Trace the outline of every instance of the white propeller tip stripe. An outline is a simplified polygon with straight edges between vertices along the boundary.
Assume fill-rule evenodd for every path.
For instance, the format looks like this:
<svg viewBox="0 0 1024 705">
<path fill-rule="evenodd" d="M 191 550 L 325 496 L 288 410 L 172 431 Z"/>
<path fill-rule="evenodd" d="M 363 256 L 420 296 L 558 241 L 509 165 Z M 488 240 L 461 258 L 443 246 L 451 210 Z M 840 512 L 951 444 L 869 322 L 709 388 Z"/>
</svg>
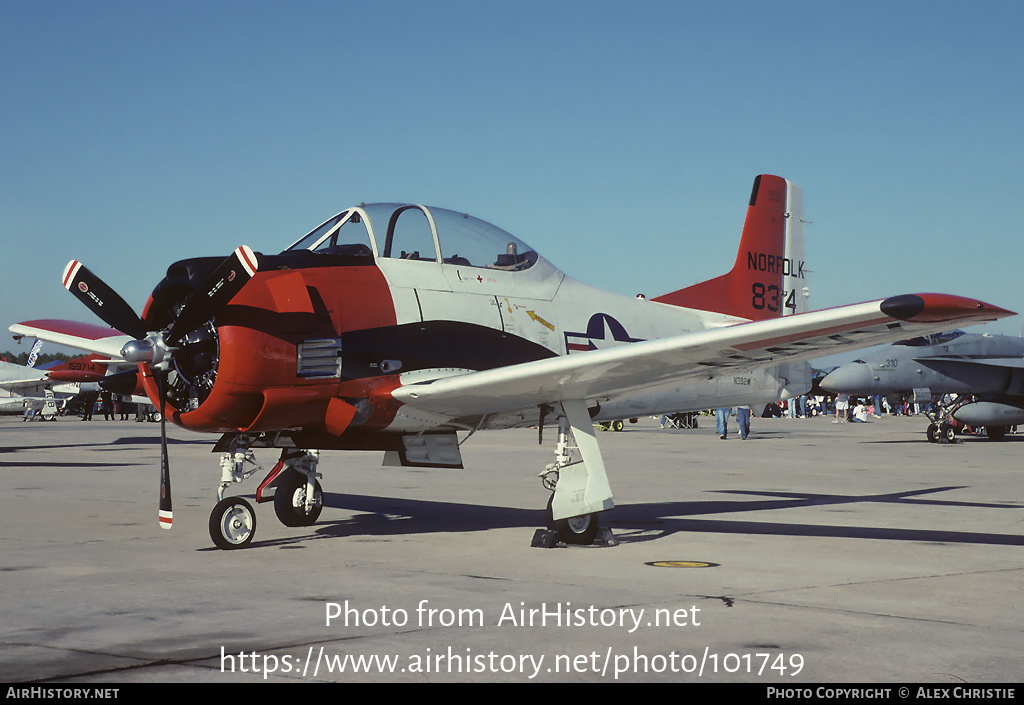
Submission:
<svg viewBox="0 0 1024 705">
<path fill-rule="evenodd" d="M 248 246 L 242 245 L 237 248 L 235 252 L 238 259 L 243 267 L 250 276 L 254 275 L 258 268 L 258 263 L 255 254 Z"/>
<path fill-rule="evenodd" d="M 64 270 L 62 280 L 64 287 L 70 290 L 72 282 L 81 266 L 82 266 L 80 262 L 76 260 L 69 261 Z"/>
</svg>

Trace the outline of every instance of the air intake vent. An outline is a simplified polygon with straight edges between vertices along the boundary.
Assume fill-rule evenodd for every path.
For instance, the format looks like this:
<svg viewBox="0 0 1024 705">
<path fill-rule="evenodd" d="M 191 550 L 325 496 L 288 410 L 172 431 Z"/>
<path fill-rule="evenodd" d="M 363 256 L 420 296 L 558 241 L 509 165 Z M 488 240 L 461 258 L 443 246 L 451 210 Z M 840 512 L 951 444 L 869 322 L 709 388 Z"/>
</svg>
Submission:
<svg viewBox="0 0 1024 705">
<path fill-rule="evenodd" d="M 304 341 L 297 346 L 297 376 L 304 378 L 340 378 L 342 365 L 341 348 L 341 338 L 334 339 L 321 339 Z"/>
</svg>

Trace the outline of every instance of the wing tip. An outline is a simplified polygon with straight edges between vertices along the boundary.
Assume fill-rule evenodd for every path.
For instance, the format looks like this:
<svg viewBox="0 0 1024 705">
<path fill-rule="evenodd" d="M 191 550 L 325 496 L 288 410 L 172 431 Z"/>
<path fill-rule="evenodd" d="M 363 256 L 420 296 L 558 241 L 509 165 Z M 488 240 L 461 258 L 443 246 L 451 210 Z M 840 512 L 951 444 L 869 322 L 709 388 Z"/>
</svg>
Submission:
<svg viewBox="0 0 1024 705">
<path fill-rule="evenodd" d="M 882 312 L 892 318 L 903 321 L 926 322 L 955 322 L 969 320 L 978 322 L 993 321 L 1017 313 L 973 299 L 948 294 L 905 294 L 891 297 L 881 301 L 880 308 Z"/>
</svg>

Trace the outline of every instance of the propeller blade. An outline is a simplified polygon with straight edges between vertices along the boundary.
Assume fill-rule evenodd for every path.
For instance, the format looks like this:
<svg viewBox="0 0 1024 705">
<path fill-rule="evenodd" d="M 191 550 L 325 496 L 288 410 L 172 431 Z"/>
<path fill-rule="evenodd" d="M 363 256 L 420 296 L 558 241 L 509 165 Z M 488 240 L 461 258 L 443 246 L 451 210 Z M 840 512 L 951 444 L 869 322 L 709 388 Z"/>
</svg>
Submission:
<svg viewBox="0 0 1024 705">
<path fill-rule="evenodd" d="M 72 260 L 66 266 L 63 275 L 63 285 L 101 319 L 112 327 L 139 340 L 146 336 L 145 326 L 133 309 L 122 298 L 86 267 L 76 260 Z"/>
<path fill-rule="evenodd" d="M 232 255 L 226 258 L 189 299 L 168 332 L 165 338 L 168 345 L 174 346 L 187 334 L 211 318 L 236 295 L 258 270 L 258 262 L 254 253 L 249 247 L 242 245 L 237 248 Z"/>
<path fill-rule="evenodd" d="M 173 521 L 169 461 L 166 433 L 166 397 L 165 393 L 167 372 L 155 371 L 157 381 L 161 418 L 160 422 L 161 438 L 161 465 L 159 511 L 159 524 L 162 529 L 171 529 Z"/>
</svg>

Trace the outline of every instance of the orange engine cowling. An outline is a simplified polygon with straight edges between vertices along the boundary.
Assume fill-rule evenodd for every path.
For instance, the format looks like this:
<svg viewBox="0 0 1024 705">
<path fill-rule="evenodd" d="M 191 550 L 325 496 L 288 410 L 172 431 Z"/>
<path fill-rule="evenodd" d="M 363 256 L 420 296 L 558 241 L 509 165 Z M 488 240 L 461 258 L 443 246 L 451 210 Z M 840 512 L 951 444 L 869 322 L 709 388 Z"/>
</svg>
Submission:
<svg viewBox="0 0 1024 705">
<path fill-rule="evenodd" d="M 181 426 L 200 431 L 223 432 L 280 430 L 316 427 L 340 434 L 358 414 L 342 398 L 341 339 L 346 331 L 395 325 L 394 307 L 386 281 L 375 266 L 343 267 L 301 267 L 291 256 L 261 257 L 261 269 L 215 317 L 187 334 L 172 353 L 166 392 L 168 417 Z M 175 263 L 148 301 L 143 315 L 149 331 L 173 324 L 175 313 L 192 294 L 194 281 L 201 281 L 217 260 L 205 258 Z M 383 418 L 371 408 L 379 402 L 392 406 L 390 395 L 376 396 L 358 416 L 360 423 L 382 424 Z M 150 399 L 159 400 L 156 380 L 148 365 L 143 365 L 143 382 Z M 328 370 L 303 370 L 304 349 L 308 358 L 327 355 Z"/>
</svg>

